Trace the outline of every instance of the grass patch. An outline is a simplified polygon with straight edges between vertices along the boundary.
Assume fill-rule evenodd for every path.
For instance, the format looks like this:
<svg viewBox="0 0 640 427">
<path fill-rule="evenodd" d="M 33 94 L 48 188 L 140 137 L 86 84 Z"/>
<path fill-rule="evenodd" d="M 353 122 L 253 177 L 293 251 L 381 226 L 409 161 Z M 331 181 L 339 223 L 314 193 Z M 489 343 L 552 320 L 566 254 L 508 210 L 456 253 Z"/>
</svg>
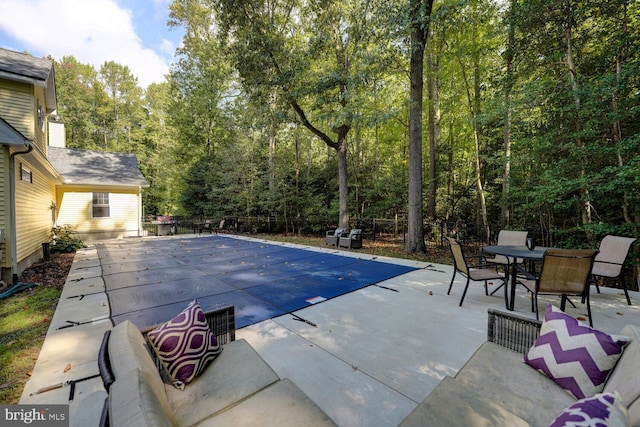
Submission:
<svg viewBox="0 0 640 427">
<path fill-rule="evenodd" d="M 21 283 L 35 283 L 39 285 L 0 301 L 0 367 L 0 404 L 17 404 L 22 396 L 25 384 L 28 380 L 38 357 L 52 318 L 58 303 L 62 290 L 75 255 L 75 253 L 53 254 L 48 261 L 43 261 L 34 264 L 23 272 L 20 276 Z"/>
<path fill-rule="evenodd" d="M 4 367 L 0 371 L 0 404 L 18 404 L 26 382 L 36 361 L 60 296 L 62 290 L 49 287 L 36 287 L 10 297 L 0 302 L 0 366 Z"/>
</svg>

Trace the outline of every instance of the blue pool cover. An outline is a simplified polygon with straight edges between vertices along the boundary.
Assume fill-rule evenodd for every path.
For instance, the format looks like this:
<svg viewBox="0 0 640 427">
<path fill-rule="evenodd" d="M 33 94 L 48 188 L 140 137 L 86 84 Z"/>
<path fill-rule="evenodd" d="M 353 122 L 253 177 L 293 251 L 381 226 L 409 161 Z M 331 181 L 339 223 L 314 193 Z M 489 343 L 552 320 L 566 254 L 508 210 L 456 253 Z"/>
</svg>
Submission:
<svg viewBox="0 0 640 427">
<path fill-rule="evenodd" d="M 219 235 L 199 238 L 148 240 L 133 244 L 106 243 L 97 245 L 101 260 L 104 280 L 111 309 L 112 319 L 116 324 L 128 319 L 141 328 L 163 322 L 175 316 L 193 300 L 197 299 L 205 311 L 228 305 L 235 306 L 237 328 L 296 311 L 314 304 L 388 279 L 415 270 L 415 268 L 389 263 L 285 246 L 281 244 L 240 239 Z"/>
</svg>

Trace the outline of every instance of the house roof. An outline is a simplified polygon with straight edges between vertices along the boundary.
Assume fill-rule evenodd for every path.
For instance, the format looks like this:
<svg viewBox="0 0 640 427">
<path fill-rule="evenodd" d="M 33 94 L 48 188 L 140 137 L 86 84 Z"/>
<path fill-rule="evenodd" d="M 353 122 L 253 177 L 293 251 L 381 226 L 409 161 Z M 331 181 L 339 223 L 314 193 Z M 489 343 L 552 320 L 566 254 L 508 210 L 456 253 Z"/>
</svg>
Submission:
<svg viewBox="0 0 640 427">
<path fill-rule="evenodd" d="M 9 123 L 0 116 L 0 144 L 23 146 L 28 145 L 31 141 L 28 139 L 20 132 L 16 129 Z"/>
<path fill-rule="evenodd" d="M 62 176 L 65 185 L 75 185 L 114 186 L 125 187 L 150 187 L 139 169 L 136 155 L 56 147 L 48 146 L 48 158 L 50 162 Z"/>
<path fill-rule="evenodd" d="M 47 108 L 47 113 L 53 113 L 57 108 L 57 103 L 54 72 L 53 61 L 49 59 L 35 57 L 25 54 L 5 49 L 0 48 L 0 78 L 32 84 L 46 88 L 45 92 Z"/>
</svg>

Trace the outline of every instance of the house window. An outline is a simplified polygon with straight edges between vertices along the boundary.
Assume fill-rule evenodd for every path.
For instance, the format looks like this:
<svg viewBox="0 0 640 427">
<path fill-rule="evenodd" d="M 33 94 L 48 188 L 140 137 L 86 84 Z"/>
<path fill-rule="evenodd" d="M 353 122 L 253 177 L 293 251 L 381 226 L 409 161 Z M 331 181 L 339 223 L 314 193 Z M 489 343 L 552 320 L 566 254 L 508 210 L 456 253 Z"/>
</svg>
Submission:
<svg viewBox="0 0 640 427">
<path fill-rule="evenodd" d="M 31 170 L 30 170 L 26 168 L 21 164 L 20 165 L 20 178 L 21 180 L 29 183 L 33 183 Z"/>
<path fill-rule="evenodd" d="M 105 218 L 110 216 L 109 193 L 103 192 L 94 192 L 92 196 L 92 217 L 97 218 Z"/>
</svg>

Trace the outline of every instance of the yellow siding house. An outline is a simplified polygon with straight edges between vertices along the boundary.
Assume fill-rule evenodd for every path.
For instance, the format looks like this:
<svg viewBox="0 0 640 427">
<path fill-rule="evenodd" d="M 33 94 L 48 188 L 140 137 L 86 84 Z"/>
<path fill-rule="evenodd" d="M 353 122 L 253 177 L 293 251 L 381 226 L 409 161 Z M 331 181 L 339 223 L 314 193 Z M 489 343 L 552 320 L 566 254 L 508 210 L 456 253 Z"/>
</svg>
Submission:
<svg viewBox="0 0 640 427">
<path fill-rule="evenodd" d="M 149 185 L 139 171 L 136 157 L 131 155 L 65 149 L 64 140 L 56 137 L 58 147 L 49 146 L 49 117 L 56 114 L 57 104 L 53 61 L 35 57 L 0 48 L 0 264 L 2 280 L 17 283 L 20 272 L 42 257 L 42 243 L 50 242 L 52 226 L 68 224 L 83 239 L 141 235 L 141 190 Z"/>
</svg>

